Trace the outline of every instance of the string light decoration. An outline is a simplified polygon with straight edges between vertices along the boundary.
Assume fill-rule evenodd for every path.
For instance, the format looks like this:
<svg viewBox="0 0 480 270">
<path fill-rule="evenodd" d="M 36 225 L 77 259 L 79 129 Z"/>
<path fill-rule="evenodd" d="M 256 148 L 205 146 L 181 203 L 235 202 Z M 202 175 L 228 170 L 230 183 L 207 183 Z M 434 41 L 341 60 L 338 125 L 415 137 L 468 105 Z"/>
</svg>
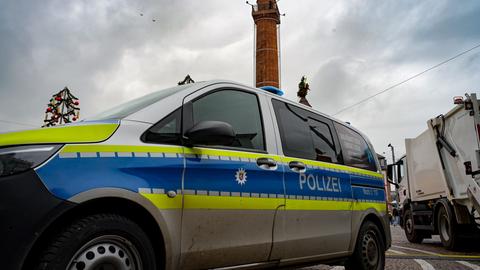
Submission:
<svg viewBox="0 0 480 270">
<path fill-rule="evenodd" d="M 64 89 L 57 93 L 53 95 L 48 104 L 45 113 L 45 118 L 43 127 L 47 127 L 54 126 L 60 124 L 70 123 L 78 120 L 80 115 L 79 99 L 73 95 L 66 86 Z"/>
</svg>

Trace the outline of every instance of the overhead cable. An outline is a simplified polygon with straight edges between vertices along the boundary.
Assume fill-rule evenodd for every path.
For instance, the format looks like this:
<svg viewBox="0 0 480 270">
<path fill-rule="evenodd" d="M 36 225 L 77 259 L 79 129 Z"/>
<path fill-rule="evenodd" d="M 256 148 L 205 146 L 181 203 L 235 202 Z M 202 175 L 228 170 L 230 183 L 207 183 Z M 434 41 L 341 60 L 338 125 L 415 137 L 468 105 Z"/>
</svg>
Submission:
<svg viewBox="0 0 480 270">
<path fill-rule="evenodd" d="M 408 78 L 389 87 L 376 93 L 376 94 L 369 96 L 340 110 L 333 114 L 331 115 L 333 116 L 337 115 L 343 112 L 359 105 L 379 95 L 391 90 L 396 87 L 407 82 L 416 78 L 426 73 L 447 63 L 467 53 L 480 47 L 480 44 L 479 44 L 475 46 L 458 54 L 443 61 L 427 69 Z"/>
</svg>

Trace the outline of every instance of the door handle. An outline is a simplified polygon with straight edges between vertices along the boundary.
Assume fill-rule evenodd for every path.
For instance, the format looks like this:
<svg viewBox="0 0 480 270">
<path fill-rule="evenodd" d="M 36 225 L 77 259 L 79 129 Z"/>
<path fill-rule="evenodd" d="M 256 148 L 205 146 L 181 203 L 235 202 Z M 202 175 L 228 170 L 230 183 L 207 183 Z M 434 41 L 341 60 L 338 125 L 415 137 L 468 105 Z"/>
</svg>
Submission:
<svg viewBox="0 0 480 270">
<path fill-rule="evenodd" d="M 275 170 L 277 167 L 277 163 L 274 159 L 268 158 L 258 158 L 257 161 L 257 166 L 263 169 L 271 170 Z"/>
<path fill-rule="evenodd" d="M 290 164 L 289 165 L 290 169 L 296 172 L 305 172 L 306 170 L 306 165 L 303 163 L 299 161 L 292 161 L 288 163 Z"/>
</svg>

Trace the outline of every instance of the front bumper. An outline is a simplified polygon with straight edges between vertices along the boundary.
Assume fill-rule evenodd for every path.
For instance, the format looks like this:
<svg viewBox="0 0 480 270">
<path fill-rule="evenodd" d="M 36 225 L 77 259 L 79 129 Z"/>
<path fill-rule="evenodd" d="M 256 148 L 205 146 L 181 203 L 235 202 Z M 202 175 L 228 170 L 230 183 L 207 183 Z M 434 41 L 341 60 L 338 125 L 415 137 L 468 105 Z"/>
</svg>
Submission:
<svg viewBox="0 0 480 270">
<path fill-rule="evenodd" d="M 58 216 L 74 206 L 74 204 L 57 198 L 50 193 L 33 170 L 16 175 L 4 177 L 0 177 L 0 255 L 1 269 L 21 269 L 33 245 L 42 233 Z"/>
</svg>

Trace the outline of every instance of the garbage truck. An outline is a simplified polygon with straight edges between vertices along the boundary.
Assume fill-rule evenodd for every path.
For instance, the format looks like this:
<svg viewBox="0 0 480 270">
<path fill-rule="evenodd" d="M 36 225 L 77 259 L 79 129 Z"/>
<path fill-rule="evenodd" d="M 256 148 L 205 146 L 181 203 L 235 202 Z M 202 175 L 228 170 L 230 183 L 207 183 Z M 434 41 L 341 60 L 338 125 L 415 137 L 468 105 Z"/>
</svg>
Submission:
<svg viewBox="0 0 480 270">
<path fill-rule="evenodd" d="M 466 94 L 465 97 L 454 97 L 455 107 L 445 114 L 437 116 L 427 121 L 427 129 L 415 138 L 409 138 L 405 139 L 406 155 L 387 168 L 388 177 L 395 180 L 399 199 L 401 206 L 401 224 L 409 241 L 415 243 L 421 243 L 425 238 L 429 238 L 433 235 L 439 235 L 442 243 L 447 249 L 456 249 L 462 246 L 466 241 L 480 238 L 480 112 L 479 103 L 476 94 Z"/>
</svg>

